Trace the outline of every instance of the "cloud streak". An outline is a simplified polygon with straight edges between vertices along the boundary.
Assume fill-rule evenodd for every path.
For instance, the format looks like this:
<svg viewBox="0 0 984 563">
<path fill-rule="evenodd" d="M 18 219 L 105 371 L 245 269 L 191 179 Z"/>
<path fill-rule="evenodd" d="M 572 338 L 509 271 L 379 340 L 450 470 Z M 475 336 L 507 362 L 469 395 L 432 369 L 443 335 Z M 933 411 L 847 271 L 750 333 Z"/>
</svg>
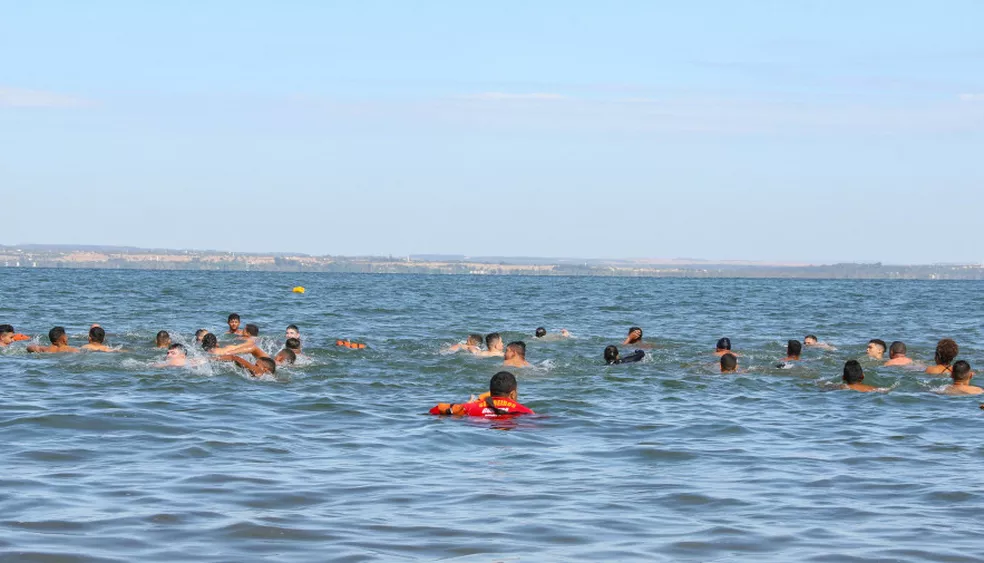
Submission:
<svg viewBox="0 0 984 563">
<path fill-rule="evenodd" d="M 53 92 L 0 86 L 0 108 L 77 108 L 93 105 L 90 101 L 81 98 Z"/>
</svg>

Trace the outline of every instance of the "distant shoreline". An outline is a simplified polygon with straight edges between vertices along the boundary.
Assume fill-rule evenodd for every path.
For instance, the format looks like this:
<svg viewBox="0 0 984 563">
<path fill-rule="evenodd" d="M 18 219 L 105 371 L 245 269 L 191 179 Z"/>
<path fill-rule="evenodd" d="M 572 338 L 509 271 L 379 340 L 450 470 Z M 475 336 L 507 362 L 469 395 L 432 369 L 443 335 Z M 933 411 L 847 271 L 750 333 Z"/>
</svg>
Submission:
<svg viewBox="0 0 984 563">
<path fill-rule="evenodd" d="M 738 261 L 716 262 L 684 259 L 666 260 L 620 260 L 422 255 L 403 258 L 382 257 L 313 256 L 285 253 L 238 253 L 214 251 L 153 249 L 117 247 L 54 245 L 25 245 L 21 246 L 0 246 L 0 268 L 103 269 L 195 271 L 327 272 L 348 273 L 463 275 L 589 276 L 600 277 L 841 279 L 984 280 L 984 264 L 884 265 L 880 263 L 846 263 L 823 265 Z"/>
</svg>

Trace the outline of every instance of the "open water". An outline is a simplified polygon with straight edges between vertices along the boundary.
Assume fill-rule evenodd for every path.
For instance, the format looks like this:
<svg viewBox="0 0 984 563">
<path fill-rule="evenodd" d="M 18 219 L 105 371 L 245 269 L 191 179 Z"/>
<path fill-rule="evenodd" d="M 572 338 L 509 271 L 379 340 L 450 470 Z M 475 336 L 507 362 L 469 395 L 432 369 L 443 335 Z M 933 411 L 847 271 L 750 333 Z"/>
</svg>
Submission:
<svg viewBox="0 0 984 563">
<path fill-rule="evenodd" d="M 974 282 L 719 280 L 32 270 L 0 269 L 0 322 L 41 338 L 53 324 L 65 325 L 74 345 L 82 345 L 89 324 L 99 322 L 122 353 L 32 358 L 20 343 L 0 353 L 0 561 L 439 561 L 984 561 L 981 399 L 936 394 L 945 380 L 863 359 L 867 382 L 892 390 L 866 394 L 834 390 L 845 359 L 860 358 L 870 337 L 907 341 L 911 357 L 929 363 L 938 338 L 954 337 L 973 367 L 983 364 L 984 283 Z M 151 344 L 160 328 L 188 342 L 198 327 L 221 331 L 230 311 L 260 325 L 263 347 L 275 352 L 289 323 L 300 325 L 308 361 L 267 380 L 251 380 L 228 363 L 178 370 L 153 367 L 164 355 Z M 532 368 L 518 370 L 520 400 L 539 415 L 498 423 L 427 416 L 428 407 L 483 392 L 502 361 L 440 351 L 473 331 L 526 340 Z M 630 325 L 639 325 L 656 348 L 640 365 L 604 366 L 603 346 L 620 343 Z M 801 366 L 778 370 L 786 341 L 811 333 L 839 348 L 835 351 L 807 350 Z M 716 373 L 715 340 L 730 336 L 745 372 L 731 377 Z M 572 331 L 570 340 L 536 341 L 531 333 L 538 326 Z M 366 341 L 367 350 L 336 348 L 337 337 Z M 307 294 L 291 294 L 294 285 L 306 285 Z"/>
</svg>

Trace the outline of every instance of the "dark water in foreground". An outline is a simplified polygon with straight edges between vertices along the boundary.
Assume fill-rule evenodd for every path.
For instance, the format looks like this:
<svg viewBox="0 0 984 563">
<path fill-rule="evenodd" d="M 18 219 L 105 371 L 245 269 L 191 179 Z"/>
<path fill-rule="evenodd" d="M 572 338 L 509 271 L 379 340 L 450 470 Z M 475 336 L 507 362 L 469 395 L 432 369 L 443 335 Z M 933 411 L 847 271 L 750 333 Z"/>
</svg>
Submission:
<svg viewBox="0 0 984 563">
<path fill-rule="evenodd" d="M 865 361 L 866 382 L 893 388 L 883 395 L 830 391 L 846 359 L 862 357 L 868 338 L 905 339 L 912 357 L 928 362 L 937 338 L 954 337 L 973 366 L 983 365 L 984 284 L 976 282 L 889 282 L 404 276 L 0 270 L 0 321 L 41 336 L 54 324 L 65 325 L 77 346 L 90 323 L 99 322 L 127 353 L 30 358 L 20 345 L 0 352 L 0 561 L 201 561 L 432 560 L 489 561 L 592 560 L 703 561 L 984 561 L 981 400 L 933 393 L 945 380 Z M 152 336 L 162 327 L 189 340 L 195 328 L 220 329 L 231 310 L 260 325 L 267 349 L 275 350 L 288 323 L 300 324 L 310 364 L 280 371 L 278 381 L 251 381 L 227 364 L 171 370 L 152 367 L 163 355 L 151 348 Z M 518 370 L 521 400 L 542 415 L 503 425 L 423 415 L 438 401 L 459 401 L 484 390 L 501 361 L 440 353 L 441 347 L 475 331 L 526 339 L 532 368 Z M 600 356 L 605 344 L 619 343 L 629 325 L 641 325 L 659 348 L 642 364 L 605 367 Z M 840 348 L 834 352 L 808 351 L 801 366 L 787 371 L 770 367 L 783 353 L 785 341 L 810 332 Z M 747 373 L 721 377 L 709 352 L 719 336 L 731 336 Z M 534 341 L 531 332 L 539 325 L 573 332 L 571 340 Z M 338 349 L 332 344 L 341 337 L 366 340 L 368 350 Z M 289 293 L 294 284 L 308 287 L 304 296 Z"/>
</svg>

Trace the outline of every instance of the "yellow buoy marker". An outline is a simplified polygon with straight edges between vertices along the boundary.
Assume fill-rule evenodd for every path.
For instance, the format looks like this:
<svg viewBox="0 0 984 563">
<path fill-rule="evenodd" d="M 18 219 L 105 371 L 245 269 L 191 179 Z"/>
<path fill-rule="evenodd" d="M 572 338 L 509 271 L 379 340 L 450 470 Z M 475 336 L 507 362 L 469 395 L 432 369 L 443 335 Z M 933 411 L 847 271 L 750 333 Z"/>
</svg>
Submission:
<svg viewBox="0 0 984 563">
<path fill-rule="evenodd" d="M 294 293 L 301 293 L 301 294 L 305 293 L 305 288 L 301 286 L 297 286 L 292 289 L 293 294 Z"/>
</svg>

